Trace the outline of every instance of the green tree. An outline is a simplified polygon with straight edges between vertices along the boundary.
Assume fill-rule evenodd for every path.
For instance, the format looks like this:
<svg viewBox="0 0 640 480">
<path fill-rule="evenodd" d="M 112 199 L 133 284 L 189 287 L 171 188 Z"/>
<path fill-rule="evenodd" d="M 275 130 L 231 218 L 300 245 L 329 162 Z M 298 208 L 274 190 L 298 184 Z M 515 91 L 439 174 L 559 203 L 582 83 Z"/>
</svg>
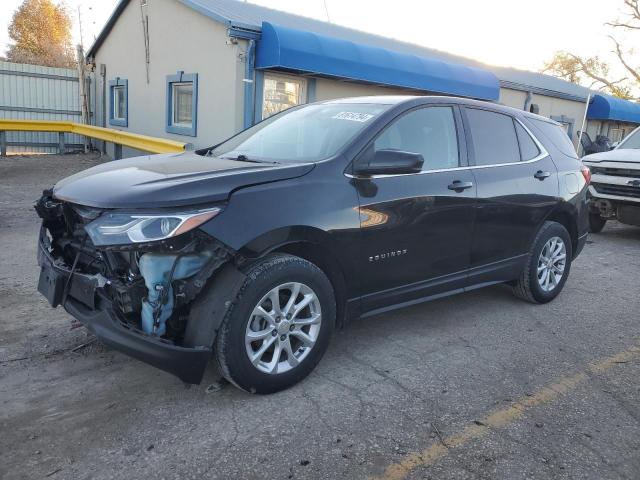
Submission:
<svg viewBox="0 0 640 480">
<path fill-rule="evenodd" d="M 610 73 L 611 69 L 610 64 L 597 56 L 591 57 L 582 57 L 571 52 L 561 51 L 556 52 L 551 60 L 547 62 L 541 71 L 563 79 L 611 94 L 618 97 L 634 100 L 640 100 L 640 66 L 635 66 L 629 57 L 633 54 L 633 48 L 624 48 L 614 35 L 608 36 L 613 44 L 613 52 L 619 65 L 625 74 L 619 78 L 612 78 Z M 606 23 L 614 30 L 622 30 L 631 40 L 632 45 L 637 44 L 640 39 L 640 0 L 623 0 L 625 11 L 622 19 Z"/>
<path fill-rule="evenodd" d="M 6 56 L 7 60 L 12 62 L 34 64 L 56 67 L 71 67 L 75 65 L 75 61 L 71 38 L 71 31 L 72 21 L 66 5 L 62 3 L 57 5 L 50 0 L 25 0 L 22 4 L 14 13 L 7 32 L 14 43 L 9 46 Z"/>
</svg>

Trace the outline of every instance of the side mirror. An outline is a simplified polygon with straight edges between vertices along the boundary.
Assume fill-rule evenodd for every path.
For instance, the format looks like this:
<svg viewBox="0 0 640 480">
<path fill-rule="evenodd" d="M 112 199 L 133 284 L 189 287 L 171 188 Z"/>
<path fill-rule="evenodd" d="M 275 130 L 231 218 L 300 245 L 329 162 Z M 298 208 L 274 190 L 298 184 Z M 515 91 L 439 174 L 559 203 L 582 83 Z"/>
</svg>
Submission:
<svg viewBox="0 0 640 480">
<path fill-rule="evenodd" d="M 618 141 L 611 144 L 611 148 L 610 149 L 612 150 L 616 148 L 617 148 L 620 143 L 619 141 Z"/>
<path fill-rule="evenodd" d="M 360 159 L 354 166 L 354 173 L 360 175 L 391 174 L 406 174 L 417 173 L 421 171 L 424 161 L 422 154 L 397 150 L 379 150 L 367 159 Z"/>
</svg>

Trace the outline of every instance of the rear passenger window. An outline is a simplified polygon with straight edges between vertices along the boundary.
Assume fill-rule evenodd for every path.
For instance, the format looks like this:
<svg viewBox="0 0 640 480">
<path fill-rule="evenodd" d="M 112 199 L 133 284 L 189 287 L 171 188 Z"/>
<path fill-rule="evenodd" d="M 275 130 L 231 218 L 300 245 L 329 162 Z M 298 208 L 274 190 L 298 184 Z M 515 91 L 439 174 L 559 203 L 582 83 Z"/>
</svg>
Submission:
<svg viewBox="0 0 640 480">
<path fill-rule="evenodd" d="M 522 161 L 526 161 L 531 160 L 539 155 L 540 151 L 533 139 L 531 137 L 522 125 L 518 122 L 514 121 L 515 126 L 518 140 L 520 148 L 521 158 Z"/>
<path fill-rule="evenodd" d="M 520 151 L 513 120 L 510 116 L 494 112 L 466 107 L 466 113 L 471 132 L 471 137 L 474 150 L 476 165 L 490 165 L 520 162 Z"/>
<path fill-rule="evenodd" d="M 459 159 L 456 127 L 452 107 L 426 107 L 411 111 L 392 123 L 374 142 L 374 150 L 399 150 L 422 154 L 424 161 L 422 171 L 452 168 L 459 166 Z"/>
</svg>

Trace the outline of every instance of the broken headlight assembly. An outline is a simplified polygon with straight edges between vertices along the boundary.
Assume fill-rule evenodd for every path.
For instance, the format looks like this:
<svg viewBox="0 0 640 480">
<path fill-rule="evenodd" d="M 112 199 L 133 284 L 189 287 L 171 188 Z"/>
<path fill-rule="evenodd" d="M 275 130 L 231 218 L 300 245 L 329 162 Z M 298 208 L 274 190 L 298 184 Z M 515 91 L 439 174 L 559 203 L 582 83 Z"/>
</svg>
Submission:
<svg viewBox="0 0 640 480">
<path fill-rule="evenodd" d="M 174 212 L 155 212 L 149 213 L 116 211 L 106 212 L 84 227 L 95 246 L 121 245 L 152 242 L 172 238 L 192 230 L 213 218 L 223 210 L 220 206 L 212 208 Z"/>
</svg>

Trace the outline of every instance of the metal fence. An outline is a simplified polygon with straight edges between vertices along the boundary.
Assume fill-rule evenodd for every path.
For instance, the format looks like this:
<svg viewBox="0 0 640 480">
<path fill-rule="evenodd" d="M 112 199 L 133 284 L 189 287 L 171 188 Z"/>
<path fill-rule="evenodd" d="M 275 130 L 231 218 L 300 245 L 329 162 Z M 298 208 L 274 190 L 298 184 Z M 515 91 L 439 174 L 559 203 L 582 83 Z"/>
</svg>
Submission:
<svg viewBox="0 0 640 480">
<path fill-rule="evenodd" d="M 0 119 L 29 120 L 59 120 L 81 122 L 78 75 L 76 70 L 14 63 L 0 61 Z M 58 134 L 45 132 L 7 132 L 7 150 L 11 153 L 56 153 L 59 145 Z M 65 134 L 65 144 L 68 149 L 81 148 L 83 140 L 81 136 L 74 134 Z"/>
</svg>

